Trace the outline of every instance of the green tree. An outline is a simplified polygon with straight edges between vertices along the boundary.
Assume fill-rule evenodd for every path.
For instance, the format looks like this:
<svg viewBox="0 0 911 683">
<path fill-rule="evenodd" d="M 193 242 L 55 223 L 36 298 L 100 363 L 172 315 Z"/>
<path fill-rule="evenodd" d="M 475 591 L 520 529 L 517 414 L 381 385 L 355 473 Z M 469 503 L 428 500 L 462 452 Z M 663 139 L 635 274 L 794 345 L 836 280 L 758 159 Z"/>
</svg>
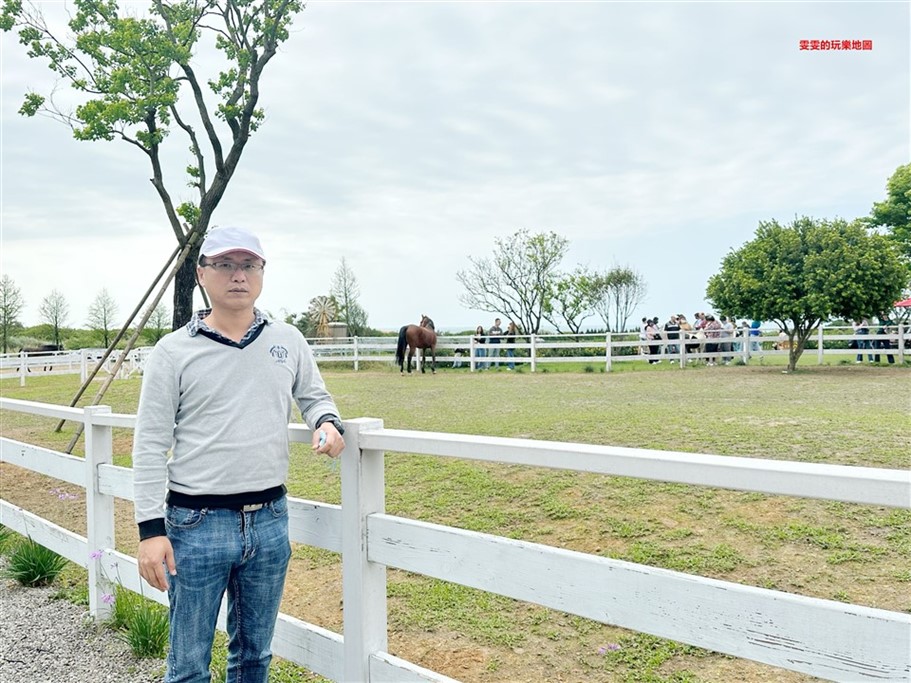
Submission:
<svg viewBox="0 0 911 683">
<path fill-rule="evenodd" d="M 115 325 L 115 318 L 118 311 L 118 306 L 107 290 L 103 288 L 93 301 L 89 308 L 88 324 L 90 328 L 100 335 L 105 348 L 109 347 Z"/>
<path fill-rule="evenodd" d="M 344 257 L 333 276 L 330 292 L 338 304 L 337 314 L 339 321 L 345 322 L 347 329 L 347 334 L 351 336 L 362 336 L 367 324 L 367 315 L 359 302 L 360 292 L 356 277 Z"/>
<path fill-rule="evenodd" d="M 874 203 L 869 222 L 872 226 L 881 226 L 886 228 L 891 238 L 897 243 L 908 266 L 911 270 L 911 163 L 899 167 L 887 182 L 887 197 L 883 202 Z"/>
<path fill-rule="evenodd" d="M 146 16 L 133 16 L 136 13 L 134 6 L 120 7 L 117 0 L 74 0 L 74 11 L 68 25 L 71 36 L 63 37 L 50 28 L 40 10 L 21 0 L 4 0 L 0 26 L 5 31 L 16 30 L 30 57 L 47 59 L 49 68 L 85 99 L 72 113 L 35 92 L 28 93 L 19 112 L 29 117 L 41 112 L 71 127 L 76 140 L 122 140 L 140 151 L 151 166 L 151 182 L 161 201 L 170 227 L 179 244 L 195 243 L 175 278 L 173 325 L 175 329 L 191 319 L 197 253 L 214 212 L 224 195 L 251 135 L 265 116 L 259 106 L 261 74 L 288 36 L 288 25 L 301 8 L 299 0 L 152 0 Z M 166 181 L 161 147 L 172 130 L 179 130 L 189 145 L 189 163 L 184 178 L 173 182 L 195 188 L 194 199 L 175 206 Z M 209 61 L 209 43 L 221 54 L 222 62 L 207 79 L 195 69 Z M 206 52 L 206 62 L 197 59 L 197 52 Z M 227 125 L 227 129 L 217 125 L 217 118 Z"/>
<path fill-rule="evenodd" d="M 553 232 L 532 234 L 523 229 L 505 238 L 496 238 L 494 252 L 490 258 L 469 257 L 470 268 L 457 272 L 457 279 L 465 289 L 459 300 L 468 308 L 492 312 L 517 322 L 525 333 L 538 333 L 553 291 L 559 278 L 558 268 L 568 249 L 569 240 Z"/>
<path fill-rule="evenodd" d="M 69 315 L 69 306 L 65 298 L 62 293 L 55 289 L 50 294 L 43 299 L 39 307 L 39 313 L 42 320 L 51 326 L 53 335 L 53 343 L 59 346 L 61 343 L 61 328 L 65 325 Z"/>
<path fill-rule="evenodd" d="M 892 241 L 886 237 L 872 232 L 857 222 L 850 224 L 841 219 L 829 221 L 803 217 L 786 226 L 779 225 L 776 221 L 760 222 L 754 239 L 725 257 L 719 272 L 710 278 L 707 288 L 707 298 L 717 310 L 738 317 L 772 321 L 787 334 L 790 342 L 789 369 L 793 371 L 809 337 L 818 325 L 834 317 L 850 319 L 873 315 L 888 309 L 900 292 L 905 278 L 905 271 Z"/>
<path fill-rule="evenodd" d="M 544 307 L 544 316 L 558 331 L 562 331 L 563 322 L 571 333 L 577 334 L 581 333 L 583 322 L 594 313 L 595 300 L 598 295 L 599 276 L 583 266 L 579 266 L 573 271 L 558 278 L 553 284 L 553 288 Z"/>
<path fill-rule="evenodd" d="M 0 337 L 2 337 L 2 353 L 8 353 L 10 335 L 13 331 L 21 327 L 21 323 L 18 318 L 24 307 L 24 301 L 20 289 L 9 275 L 4 274 L 0 280 Z"/>
</svg>

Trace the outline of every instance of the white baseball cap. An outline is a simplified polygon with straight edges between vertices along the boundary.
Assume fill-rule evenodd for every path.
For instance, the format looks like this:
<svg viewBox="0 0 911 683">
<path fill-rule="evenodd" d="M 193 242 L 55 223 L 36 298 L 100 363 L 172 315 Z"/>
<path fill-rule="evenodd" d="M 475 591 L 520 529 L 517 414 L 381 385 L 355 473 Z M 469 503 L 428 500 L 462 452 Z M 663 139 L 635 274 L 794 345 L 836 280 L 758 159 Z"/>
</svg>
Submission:
<svg viewBox="0 0 911 683">
<path fill-rule="evenodd" d="M 251 231 L 237 227 L 219 227 L 211 230 L 207 235 L 200 250 L 201 255 L 209 258 L 218 256 L 228 252 L 238 250 L 247 252 L 256 256 L 265 261 L 264 251 L 258 238 Z"/>
</svg>

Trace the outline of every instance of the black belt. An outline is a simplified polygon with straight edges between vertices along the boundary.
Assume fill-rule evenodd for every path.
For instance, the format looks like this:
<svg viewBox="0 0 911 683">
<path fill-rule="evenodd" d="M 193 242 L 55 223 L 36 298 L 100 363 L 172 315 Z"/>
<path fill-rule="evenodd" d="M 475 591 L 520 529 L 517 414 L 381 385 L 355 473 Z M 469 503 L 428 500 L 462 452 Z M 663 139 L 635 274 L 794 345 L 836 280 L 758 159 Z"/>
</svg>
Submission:
<svg viewBox="0 0 911 683">
<path fill-rule="evenodd" d="M 191 495 L 175 491 L 169 491 L 167 495 L 167 504 L 198 510 L 209 508 L 226 509 L 244 512 L 253 512 L 261 509 L 266 505 L 284 496 L 288 490 L 282 485 L 261 491 L 222 495 Z"/>
</svg>

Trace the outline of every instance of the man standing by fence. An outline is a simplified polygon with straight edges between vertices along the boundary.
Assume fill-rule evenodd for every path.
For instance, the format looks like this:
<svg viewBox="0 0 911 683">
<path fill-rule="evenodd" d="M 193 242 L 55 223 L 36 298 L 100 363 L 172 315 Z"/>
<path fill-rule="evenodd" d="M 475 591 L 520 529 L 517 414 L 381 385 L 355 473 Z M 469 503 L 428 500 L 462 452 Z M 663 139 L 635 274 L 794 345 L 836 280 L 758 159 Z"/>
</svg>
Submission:
<svg viewBox="0 0 911 683">
<path fill-rule="evenodd" d="M 335 458 L 344 448 L 339 412 L 324 385 L 309 346 L 295 326 L 267 320 L 254 305 L 263 288 L 265 257 L 258 237 L 240 228 L 217 228 L 210 232 L 201 248 L 196 277 L 211 301 L 211 309 L 198 312 L 187 326 L 168 335 L 157 344 L 145 366 L 133 447 L 135 513 L 140 532 L 138 559 L 141 576 L 154 588 L 168 590 L 170 606 L 170 645 L 165 683 L 195 683 L 207 681 L 217 615 L 224 592 L 228 592 L 228 683 L 267 683 L 272 641 L 290 555 L 286 490 L 289 455 L 288 424 L 296 401 L 306 422 L 314 427 L 313 450 Z"/>
</svg>

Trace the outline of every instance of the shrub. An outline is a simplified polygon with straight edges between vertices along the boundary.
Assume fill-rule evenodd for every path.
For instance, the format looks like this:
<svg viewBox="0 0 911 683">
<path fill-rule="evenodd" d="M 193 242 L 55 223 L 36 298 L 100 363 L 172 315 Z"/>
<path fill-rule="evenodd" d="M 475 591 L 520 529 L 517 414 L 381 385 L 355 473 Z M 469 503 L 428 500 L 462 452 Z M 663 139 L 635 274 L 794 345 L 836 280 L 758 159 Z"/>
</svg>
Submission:
<svg viewBox="0 0 911 683">
<path fill-rule="evenodd" d="M 24 586 L 43 586 L 52 583 L 60 573 L 67 566 L 67 559 L 29 539 L 16 547 L 10 555 L 8 566 L 3 571 L 3 576 L 14 579 Z"/>
</svg>

